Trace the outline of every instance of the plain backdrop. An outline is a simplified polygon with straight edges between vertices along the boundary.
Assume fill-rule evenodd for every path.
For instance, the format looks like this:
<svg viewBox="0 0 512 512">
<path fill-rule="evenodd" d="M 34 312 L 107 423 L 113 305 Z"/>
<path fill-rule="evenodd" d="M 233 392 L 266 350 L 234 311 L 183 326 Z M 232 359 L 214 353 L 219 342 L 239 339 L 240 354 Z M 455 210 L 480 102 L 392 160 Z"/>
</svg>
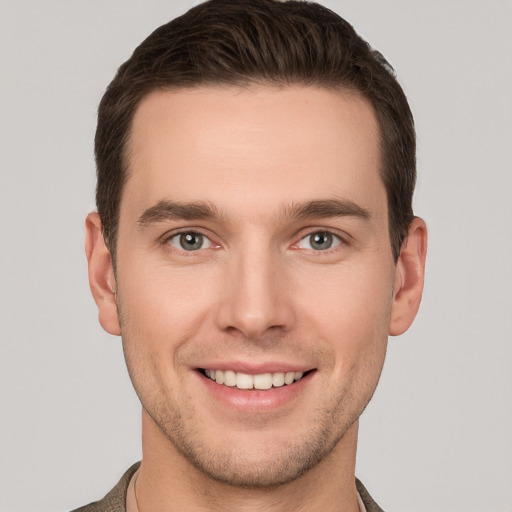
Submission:
<svg viewBox="0 0 512 512">
<path fill-rule="evenodd" d="M 323 3 L 346 17 L 367 40 L 390 60 L 409 98 L 417 124 L 419 181 L 415 201 L 416 212 L 427 220 L 430 236 L 425 295 L 419 316 L 408 334 L 390 340 L 387 362 L 375 399 L 362 417 L 357 472 L 381 506 L 393 512 L 512 512 L 512 2 L 508 0 L 371 0 L 327 0 Z M 129 465 L 140 458 L 140 407 L 125 370 L 120 340 L 101 331 L 88 287 L 83 244 L 85 214 L 94 207 L 95 167 L 92 155 L 97 104 L 117 68 L 152 30 L 198 2 L 162 0 L 0 0 L 0 512 L 62 512 L 104 496 Z"/>
</svg>

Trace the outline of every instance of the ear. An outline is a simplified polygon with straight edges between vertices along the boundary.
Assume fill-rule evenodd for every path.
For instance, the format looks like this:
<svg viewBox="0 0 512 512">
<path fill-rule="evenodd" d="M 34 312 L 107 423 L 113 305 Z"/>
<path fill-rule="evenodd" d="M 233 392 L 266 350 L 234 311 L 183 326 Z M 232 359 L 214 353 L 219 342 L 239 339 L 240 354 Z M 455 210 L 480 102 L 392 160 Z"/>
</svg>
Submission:
<svg viewBox="0 0 512 512">
<path fill-rule="evenodd" d="M 106 246 L 103 237 L 101 221 L 97 212 L 91 212 L 86 219 L 86 241 L 85 245 L 88 264 L 88 271 L 90 288 L 98 309 L 99 321 L 105 331 L 114 335 L 120 335 L 121 331 L 119 322 L 116 298 L 116 285 L 112 262 L 109 250 Z"/>
<path fill-rule="evenodd" d="M 402 245 L 401 250 L 396 266 L 392 308 L 389 329 L 389 334 L 393 336 L 403 334 L 411 325 L 417 313 L 421 300 L 423 289 L 427 243 L 427 230 L 425 222 L 421 218 L 415 217 L 412 222 L 407 236 Z"/>
</svg>

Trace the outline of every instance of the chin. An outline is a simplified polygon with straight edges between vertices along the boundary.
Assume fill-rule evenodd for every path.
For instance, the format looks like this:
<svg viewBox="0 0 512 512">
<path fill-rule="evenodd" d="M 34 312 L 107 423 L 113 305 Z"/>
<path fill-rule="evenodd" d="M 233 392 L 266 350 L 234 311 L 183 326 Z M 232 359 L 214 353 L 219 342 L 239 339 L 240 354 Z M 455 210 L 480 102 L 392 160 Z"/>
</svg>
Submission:
<svg viewBox="0 0 512 512">
<path fill-rule="evenodd" d="M 265 443 L 265 436 L 253 439 L 246 433 L 240 436 L 241 443 L 236 439 L 217 440 L 217 444 L 213 445 L 191 430 L 182 428 L 174 424 L 172 428 L 160 428 L 161 431 L 186 462 L 197 470 L 200 474 L 214 481 L 233 487 L 251 489 L 261 489 L 277 487 L 293 482 L 327 459 L 342 439 L 353 423 L 348 421 L 348 424 L 334 433 L 334 424 L 317 430 L 312 429 L 293 440 L 274 439 Z"/>
</svg>

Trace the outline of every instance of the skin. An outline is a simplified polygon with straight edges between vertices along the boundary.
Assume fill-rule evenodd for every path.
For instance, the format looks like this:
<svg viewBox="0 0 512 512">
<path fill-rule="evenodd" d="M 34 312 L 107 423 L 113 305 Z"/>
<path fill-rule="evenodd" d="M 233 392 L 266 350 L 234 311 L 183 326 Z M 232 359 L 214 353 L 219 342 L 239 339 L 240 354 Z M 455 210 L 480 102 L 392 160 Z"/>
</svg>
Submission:
<svg viewBox="0 0 512 512">
<path fill-rule="evenodd" d="M 121 199 L 116 274 L 101 235 L 99 215 L 91 213 L 86 222 L 90 282 L 104 330 L 121 336 L 129 372 L 143 407 L 143 458 L 137 481 L 137 496 L 141 510 L 237 510 L 358 511 L 354 478 L 358 418 L 373 394 L 383 366 L 388 336 L 400 334 L 411 325 L 421 300 L 426 246 L 426 229 L 423 220 L 414 218 L 397 263 L 393 261 L 389 238 L 386 192 L 380 177 L 379 130 L 371 105 L 353 92 L 299 86 L 254 88 L 210 87 L 176 91 L 155 91 L 144 98 L 135 115 L 130 144 L 129 176 Z M 287 365 L 312 370 L 292 395 L 268 406 L 262 390 L 250 406 L 227 399 L 197 368 L 217 368 L 223 365 Z M 189 252 L 179 244 L 182 231 L 204 235 L 202 248 Z M 311 245 L 313 233 L 332 234 L 332 247 Z M 209 206 L 213 212 L 196 211 L 193 218 L 181 218 L 191 203 Z"/>
</svg>

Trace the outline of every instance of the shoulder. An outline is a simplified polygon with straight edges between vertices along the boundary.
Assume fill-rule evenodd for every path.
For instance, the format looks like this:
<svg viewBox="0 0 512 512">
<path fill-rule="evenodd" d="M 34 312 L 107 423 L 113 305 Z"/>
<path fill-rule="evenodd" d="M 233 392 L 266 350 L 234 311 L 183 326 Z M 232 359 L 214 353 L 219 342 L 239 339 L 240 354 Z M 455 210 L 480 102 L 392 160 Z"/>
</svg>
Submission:
<svg viewBox="0 0 512 512">
<path fill-rule="evenodd" d="M 128 469 L 114 488 L 102 499 L 76 509 L 71 512 L 126 512 L 126 494 L 130 480 L 140 465 L 140 461 Z"/>
</svg>

